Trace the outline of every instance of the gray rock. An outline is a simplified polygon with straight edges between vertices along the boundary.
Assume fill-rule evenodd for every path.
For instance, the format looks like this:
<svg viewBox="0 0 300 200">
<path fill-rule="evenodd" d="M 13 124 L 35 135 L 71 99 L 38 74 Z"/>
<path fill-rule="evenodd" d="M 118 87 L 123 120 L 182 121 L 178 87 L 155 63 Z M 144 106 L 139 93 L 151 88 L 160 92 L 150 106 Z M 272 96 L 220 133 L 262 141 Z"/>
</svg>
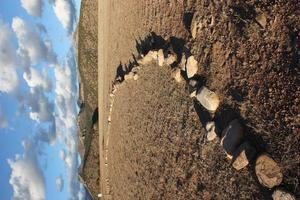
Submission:
<svg viewBox="0 0 300 200">
<path fill-rule="evenodd" d="M 275 186 L 280 185 L 283 179 L 283 175 L 279 166 L 272 158 L 265 154 L 263 154 L 257 158 L 256 163 L 255 169 L 256 175 L 260 183 L 264 186 L 271 189 L 272 188 Z"/>
<path fill-rule="evenodd" d="M 207 136 L 207 140 L 210 141 L 214 140 L 217 136 L 216 132 L 215 131 L 215 122 L 211 121 L 210 123 L 209 121 L 206 125 Z"/>
<path fill-rule="evenodd" d="M 296 198 L 291 194 L 287 192 L 280 189 L 278 189 L 274 191 L 272 195 L 273 200 L 296 200 Z"/>
<path fill-rule="evenodd" d="M 244 137 L 244 129 L 238 119 L 234 119 L 236 120 L 231 121 L 227 127 L 227 128 L 224 129 L 222 133 L 221 145 L 222 145 L 227 155 L 228 155 L 231 159 L 234 154 L 234 153 L 238 148 L 243 141 Z"/>
<path fill-rule="evenodd" d="M 190 78 L 191 78 L 197 73 L 198 69 L 198 63 L 195 59 L 194 56 L 190 56 L 187 60 L 186 67 L 187 77 Z"/>
<path fill-rule="evenodd" d="M 235 152 L 233 158 L 233 166 L 236 170 L 240 170 L 246 167 L 249 163 L 254 157 L 256 153 L 256 149 L 251 145 L 250 146 L 249 142 L 245 142 L 241 144 Z"/>
<path fill-rule="evenodd" d="M 217 94 L 209 90 L 207 87 L 204 86 L 200 88 L 197 93 L 197 99 L 201 104 L 204 108 L 206 108 L 208 111 L 215 112 L 219 106 L 220 102 L 219 98 Z"/>
</svg>

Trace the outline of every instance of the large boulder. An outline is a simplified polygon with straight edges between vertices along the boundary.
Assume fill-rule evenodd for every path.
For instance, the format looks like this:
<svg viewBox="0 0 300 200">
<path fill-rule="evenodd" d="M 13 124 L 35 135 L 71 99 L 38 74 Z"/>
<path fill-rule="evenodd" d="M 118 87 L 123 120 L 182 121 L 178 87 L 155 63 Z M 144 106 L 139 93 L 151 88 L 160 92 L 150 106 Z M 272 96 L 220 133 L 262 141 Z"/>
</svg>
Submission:
<svg viewBox="0 0 300 200">
<path fill-rule="evenodd" d="M 209 111 L 214 112 L 216 111 L 219 106 L 220 102 L 218 95 L 212 91 L 210 91 L 207 87 L 203 86 L 197 92 L 197 99 L 201 104 L 201 105 Z"/>
<path fill-rule="evenodd" d="M 291 194 L 283 190 L 279 189 L 278 189 L 274 191 L 272 195 L 273 200 L 296 200 L 296 198 Z"/>
<path fill-rule="evenodd" d="M 265 154 L 264 154 L 262 155 L 261 155 L 257 158 L 255 168 L 256 175 L 260 183 L 264 186 L 271 189 L 272 188 L 275 186 L 276 186 L 280 185 L 283 179 L 283 175 L 279 166 L 272 158 Z"/>
<path fill-rule="evenodd" d="M 223 130 L 222 135 L 221 144 L 229 158 L 232 158 L 234 154 L 240 145 L 243 141 L 244 137 L 244 128 L 237 118 L 236 120 L 231 121 L 227 127 Z"/>
</svg>

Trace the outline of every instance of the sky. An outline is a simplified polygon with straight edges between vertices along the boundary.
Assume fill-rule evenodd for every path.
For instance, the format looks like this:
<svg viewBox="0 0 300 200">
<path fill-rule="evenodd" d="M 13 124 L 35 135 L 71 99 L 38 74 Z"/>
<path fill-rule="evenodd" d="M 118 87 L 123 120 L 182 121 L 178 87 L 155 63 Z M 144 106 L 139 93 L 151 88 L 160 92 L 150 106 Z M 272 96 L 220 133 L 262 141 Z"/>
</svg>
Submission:
<svg viewBox="0 0 300 200">
<path fill-rule="evenodd" d="M 77 101 L 78 97 L 78 80 L 76 51 L 74 48 L 73 35 L 78 23 L 81 0 L 1 0 L 0 7 L 0 137 L 0 183 L 1 187 L 0 194 L 0 200 L 7 200 L 11 199 L 20 200 L 41 200 L 45 199 L 56 200 L 79 200 L 85 198 L 84 189 L 78 179 L 78 168 L 80 164 L 80 160 L 77 148 L 77 134 L 76 119 L 78 111 Z"/>
</svg>

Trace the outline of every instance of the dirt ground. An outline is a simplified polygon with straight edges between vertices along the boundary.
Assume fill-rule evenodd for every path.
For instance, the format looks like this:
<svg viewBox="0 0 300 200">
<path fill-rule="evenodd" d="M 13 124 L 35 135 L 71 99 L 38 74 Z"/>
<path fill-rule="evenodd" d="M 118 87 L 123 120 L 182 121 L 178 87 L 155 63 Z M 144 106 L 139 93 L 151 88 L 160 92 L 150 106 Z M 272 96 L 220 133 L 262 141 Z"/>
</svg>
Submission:
<svg viewBox="0 0 300 200">
<path fill-rule="evenodd" d="M 223 107 L 230 107 L 245 124 L 248 137 L 258 149 L 267 151 L 280 165 L 283 170 L 284 178 L 283 187 L 300 198 L 300 188 L 299 184 L 300 172 L 299 139 L 300 109 L 299 105 L 300 89 L 299 54 L 300 2 L 296 0 L 284 1 L 267 0 L 263 1 L 230 1 L 181 0 L 161 1 L 153 0 L 139 1 L 104 0 L 99 2 L 99 25 L 98 30 L 99 38 L 98 89 L 100 125 L 99 123 L 101 192 L 107 194 L 106 179 L 110 180 L 110 194 L 115 199 L 269 199 L 272 192 L 259 186 L 254 176 L 252 166 L 237 173 L 230 165 L 218 143 L 208 143 L 204 138 L 205 134 L 192 102 L 187 96 L 185 85 L 178 86 L 168 77 L 169 72 L 164 69 L 157 70 L 158 66 L 149 66 L 141 71 L 141 76 L 137 83 L 128 83 L 121 88 L 116 97 L 111 125 L 109 145 L 105 146 L 108 130 L 109 93 L 119 65 L 126 67 L 133 59 L 133 55 L 137 54 L 136 41 L 144 39 L 151 31 L 166 39 L 172 36 L 183 39 L 199 62 L 201 76 L 205 77 L 206 85 L 221 96 Z M 191 28 L 196 23 L 200 26 L 195 38 L 191 37 Z M 109 150 L 108 169 L 104 165 L 103 151 Z"/>
</svg>

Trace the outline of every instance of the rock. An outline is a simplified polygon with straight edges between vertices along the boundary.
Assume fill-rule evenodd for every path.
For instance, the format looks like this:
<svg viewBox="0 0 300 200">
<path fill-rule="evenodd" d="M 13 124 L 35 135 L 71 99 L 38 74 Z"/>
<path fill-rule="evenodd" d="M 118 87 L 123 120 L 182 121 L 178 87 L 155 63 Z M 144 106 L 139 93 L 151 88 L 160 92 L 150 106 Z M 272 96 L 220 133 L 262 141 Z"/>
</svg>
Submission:
<svg viewBox="0 0 300 200">
<path fill-rule="evenodd" d="M 146 65 L 150 63 L 154 60 L 157 60 L 158 58 L 158 52 L 156 51 L 149 51 L 144 57 L 137 61 L 138 63 L 138 64 L 142 65 Z"/>
<path fill-rule="evenodd" d="M 255 148 L 251 145 L 250 146 L 249 142 L 243 142 L 238 148 L 234 154 L 233 159 L 234 160 L 232 165 L 236 170 L 240 170 L 246 167 L 249 163 L 254 157 L 256 153 L 256 152 Z"/>
<path fill-rule="evenodd" d="M 187 60 L 186 67 L 187 77 L 190 78 L 191 78 L 197 73 L 198 69 L 198 63 L 195 59 L 194 56 L 190 56 Z"/>
<path fill-rule="evenodd" d="M 177 81 L 175 82 L 181 83 L 183 81 L 183 77 L 182 77 L 180 68 L 176 68 L 176 69 L 172 71 L 172 75 L 171 76 Z"/>
<path fill-rule="evenodd" d="M 196 90 L 194 90 L 194 91 L 190 93 L 190 97 L 192 98 L 196 97 Z"/>
<path fill-rule="evenodd" d="M 198 22 L 197 22 L 193 23 L 193 24 L 191 28 L 191 33 L 194 40 L 197 36 L 199 30 L 202 29 L 203 26 L 202 23 Z"/>
<path fill-rule="evenodd" d="M 139 77 L 138 74 L 134 74 L 133 78 L 135 81 L 138 80 Z"/>
<path fill-rule="evenodd" d="M 167 65 L 171 65 L 177 61 L 177 57 L 175 53 L 175 55 L 173 54 L 169 54 L 167 60 L 166 58 L 166 63 Z"/>
<path fill-rule="evenodd" d="M 238 119 L 234 119 L 236 120 L 231 121 L 227 127 L 223 130 L 222 135 L 221 144 L 223 147 L 227 155 L 231 158 L 236 150 L 237 150 L 239 146 L 242 142 L 244 138 L 244 129 Z"/>
<path fill-rule="evenodd" d="M 272 195 L 273 200 L 296 200 L 296 198 L 291 194 L 280 189 L 278 189 L 274 191 Z"/>
<path fill-rule="evenodd" d="M 186 58 L 185 54 L 183 54 L 179 65 L 179 69 L 180 67 L 182 71 L 187 71 L 185 69 L 187 60 L 186 59 Z"/>
<path fill-rule="evenodd" d="M 256 161 L 255 172 L 258 179 L 261 184 L 266 187 L 271 189 L 272 188 L 275 186 L 280 185 L 283 179 L 283 175 L 279 166 L 272 158 L 265 154 L 259 156 Z"/>
<path fill-rule="evenodd" d="M 164 53 L 162 49 L 160 49 L 157 54 L 158 64 L 159 66 L 163 66 L 164 62 Z"/>
<path fill-rule="evenodd" d="M 134 74 L 135 73 L 131 72 L 129 73 L 124 76 L 124 80 L 126 81 L 130 80 L 134 78 Z"/>
<path fill-rule="evenodd" d="M 220 102 L 219 98 L 217 94 L 211 91 L 210 91 L 207 87 L 203 86 L 197 91 L 197 99 L 201 104 L 201 105 L 209 111 L 214 112 L 216 111 L 219 106 Z"/>
<path fill-rule="evenodd" d="M 210 141 L 214 140 L 217 136 L 216 132 L 215 131 L 215 122 L 211 121 L 212 122 L 208 122 L 206 125 L 206 131 L 208 132 L 207 135 L 207 140 Z"/>
<path fill-rule="evenodd" d="M 267 19 L 266 14 L 265 15 L 264 13 L 256 17 L 256 21 L 264 28 L 265 28 L 267 23 Z"/>
</svg>

